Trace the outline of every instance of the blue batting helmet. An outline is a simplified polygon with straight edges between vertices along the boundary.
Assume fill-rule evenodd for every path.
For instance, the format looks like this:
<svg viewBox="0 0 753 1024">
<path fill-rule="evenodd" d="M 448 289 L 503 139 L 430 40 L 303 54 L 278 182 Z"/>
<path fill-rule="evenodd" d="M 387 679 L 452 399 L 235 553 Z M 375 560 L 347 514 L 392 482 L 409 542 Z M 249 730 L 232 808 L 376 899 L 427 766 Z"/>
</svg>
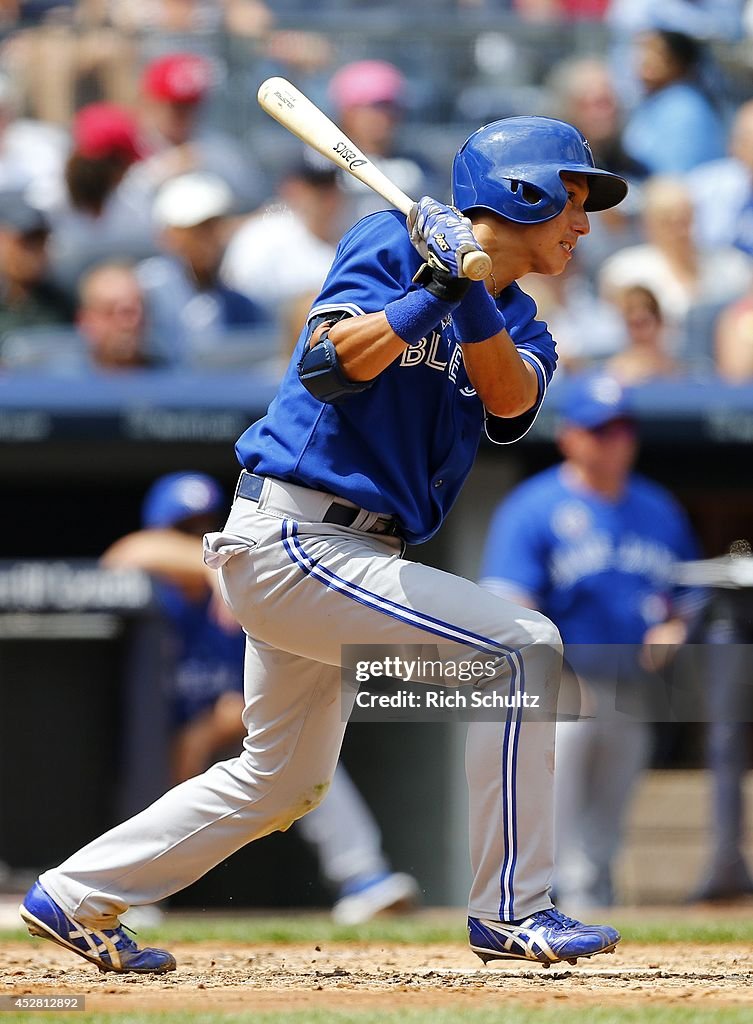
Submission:
<svg viewBox="0 0 753 1024">
<path fill-rule="evenodd" d="M 452 179 L 453 204 L 464 213 L 479 208 L 490 210 L 516 223 L 527 224 L 544 222 L 557 216 L 566 206 L 567 192 L 560 176 L 563 171 L 587 175 L 590 192 L 584 205 L 586 212 L 600 211 L 617 205 L 626 195 L 628 188 L 626 181 L 618 175 L 596 168 L 590 146 L 581 132 L 566 122 L 539 116 L 519 116 L 496 121 L 480 128 L 467 139 L 454 158 Z"/>
<path fill-rule="evenodd" d="M 223 508 L 225 503 L 222 490 L 218 482 L 212 477 L 202 473 L 192 472 L 176 472 L 160 477 L 151 487 L 147 493 L 142 506 L 142 523 L 145 528 L 163 528 L 172 526 L 181 521 L 194 516 L 219 513 Z"/>
</svg>

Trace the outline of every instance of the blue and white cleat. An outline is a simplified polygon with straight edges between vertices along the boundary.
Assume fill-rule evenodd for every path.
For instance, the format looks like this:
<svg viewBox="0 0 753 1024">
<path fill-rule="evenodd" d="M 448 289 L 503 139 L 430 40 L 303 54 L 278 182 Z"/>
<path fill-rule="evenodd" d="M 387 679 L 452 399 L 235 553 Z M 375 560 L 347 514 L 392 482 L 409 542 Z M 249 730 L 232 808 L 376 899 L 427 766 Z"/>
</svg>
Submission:
<svg viewBox="0 0 753 1024">
<path fill-rule="evenodd" d="M 468 932 L 471 949 L 487 964 L 490 960 L 505 959 L 525 960 L 537 962 L 548 968 L 550 964 L 565 961 L 575 965 L 579 957 L 588 957 L 602 953 L 612 953 L 621 936 L 614 928 L 604 925 L 587 925 L 570 918 L 554 908 L 537 912 L 524 920 L 504 922 L 468 917 Z"/>
<path fill-rule="evenodd" d="M 408 874 L 387 872 L 383 874 L 354 881 L 341 892 L 340 897 L 332 908 L 332 917 L 335 923 L 342 925 L 355 925 L 364 923 L 383 912 L 403 913 L 414 909 L 418 901 L 420 891 L 416 880 Z"/>
<path fill-rule="evenodd" d="M 93 963 L 103 972 L 154 974 L 159 974 L 174 970 L 176 966 L 175 958 L 168 951 L 152 948 L 141 949 L 126 933 L 123 927 L 103 930 L 90 929 L 68 916 L 52 899 L 37 881 L 29 891 L 20 907 L 19 912 L 31 935 L 46 938 L 68 949 Z"/>
</svg>

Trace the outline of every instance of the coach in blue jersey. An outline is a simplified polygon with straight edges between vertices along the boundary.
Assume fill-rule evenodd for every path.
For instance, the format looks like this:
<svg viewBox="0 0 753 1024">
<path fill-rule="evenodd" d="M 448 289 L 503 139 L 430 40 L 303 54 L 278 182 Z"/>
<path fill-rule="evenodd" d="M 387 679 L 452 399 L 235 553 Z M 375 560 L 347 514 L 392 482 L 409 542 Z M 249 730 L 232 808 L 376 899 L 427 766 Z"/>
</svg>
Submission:
<svg viewBox="0 0 753 1024">
<path fill-rule="evenodd" d="M 140 950 L 119 928 L 117 915 L 133 903 L 152 902 L 190 883 L 242 845 L 298 819 L 322 800 L 334 771 L 348 713 L 340 679 L 343 644 L 440 645 L 447 660 L 487 657 L 495 670 L 487 685 L 508 699 L 506 719 L 470 723 L 467 751 L 473 873 L 468 925 L 471 946 L 483 960 L 513 958 L 549 963 L 613 951 L 620 935 L 610 926 L 585 926 L 554 909 L 549 893 L 553 859 L 553 723 L 528 721 L 521 709 L 531 687 L 551 701 L 558 686 L 561 658 L 560 634 L 544 615 L 509 604 L 475 584 L 403 558 L 404 542 L 420 543 L 438 530 L 471 467 L 483 429 L 497 443 L 515 442 L 533 423 L 556 365 L 554 341 L 516 280 L 527 273 L 560 274 L 589 228 L 588 213 L 619 204 L 628 189 L 622 178 L 596 168 L 587 141 L 572 125 L 546 118 L 524 117 L 497 121 L 478 130 L 459 148 L 452 171 L 453 209 L 426 196 L 413 206 L 407 226 L 397 213 L 381 211 L 358 222 L 342 240 L 275 400 L 264 418 L 241 437 L 236 450 L 243 469 L 226 528 L 205 538 L 205 561 L 218 570 L 224 597 L 246 633 L 244 721 L 249 731 L 241 757 L 212 767 L 45 874 L 24 901 L 22 915 L 33 932 L 55 940 L 107 969 L 155 972 L 173 969 L 175 959 L 163 950 Z M 462 274 L 462 256 L 482 246 L 492 260 L 488 280 L 472 283 Z"/>
<path fill-rule="evenodd" d="M 563 637 L 567 661 L 580 678 L 582 700 L 563 712 L 581 712 L 581 720 L 558 722 L 555 779 L 556 861 L 555 892 L 564 906 L 583 909 L 612 903 L 612 861 L 619 844 L 623 814 L 634 783 L 649 754 L 649 707 L 642 706 L 644 644 L 680 644 L 686 637 L 686 624 L 698 608 L 699 593 L 673 587 L 673 568 L 677 561 L 697 557 L 696 541 L 684 512 L 663 488 L 631 471 L 638 449 L 628 395 L 614 378 L 601 375 L 584 377 L 570 387 L 558 437 L 565 461 L 525 481 L 505 498 L 490 525 L 480 583 L 507 599 L 542 611 L 556 623 Z"/>
</svg>

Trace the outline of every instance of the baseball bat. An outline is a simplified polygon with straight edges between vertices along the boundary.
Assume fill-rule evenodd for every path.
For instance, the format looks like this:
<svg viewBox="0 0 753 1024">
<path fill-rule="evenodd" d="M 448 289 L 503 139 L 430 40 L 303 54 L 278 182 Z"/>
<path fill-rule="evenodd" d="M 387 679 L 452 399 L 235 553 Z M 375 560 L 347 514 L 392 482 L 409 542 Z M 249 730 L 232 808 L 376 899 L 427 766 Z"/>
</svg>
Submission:
<svg viewBox="0 0 753 1024">
<path fill-rule="evenodd" d="M 264 81 L 259 88 L 257 98 L 261 107 L 288 130 L 332 162 L 365 184 L 406 216 L 414 201 L 400 189 L 356 147 L 352 140 L 310 100 L 284 78 L 273 77 Z M 482 280 L 489 276 L 491 269 L 491 258 L 481 250 L 465 254 L 462 259 L 463 274 L 473 280 Z"/>
</svg>

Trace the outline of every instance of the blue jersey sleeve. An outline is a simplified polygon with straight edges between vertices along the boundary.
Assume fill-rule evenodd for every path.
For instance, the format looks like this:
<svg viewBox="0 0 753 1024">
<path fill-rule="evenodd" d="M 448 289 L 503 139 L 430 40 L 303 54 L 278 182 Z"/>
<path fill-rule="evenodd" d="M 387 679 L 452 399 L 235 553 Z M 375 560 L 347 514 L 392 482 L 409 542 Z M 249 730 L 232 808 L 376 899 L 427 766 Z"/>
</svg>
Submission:
<svg viewBox="0 0 753 1024">
<path fill-rule="evenodd" d="M 406 283 L 410 282 L 421 264 L 421 258 L 410 242 L 403 215 L 394 211 L 383 211 L 363 218 L 343 238 L 338 246 L 332 268 L 310 313 L 310 319 L 336 310 L 356 315 L 381 311 L 390 302 L 403 296 L 407 292 Z"/>
<path fill-rule="evenodd" d="M 500 418 L 487 413 L 485 419 L 485 431 L 490 440 L 499 444 L 513 443 L 523 437 L 533 425 L 543 402 L 557 363 L 556 346 L 546 324 L 536 319 L 537 310 L 534 300 L 520 289 L 517 284 L 512 284 L 500 295 L 499 304 L 507 320 L 507 329 L 521 357 L 534 368 L 538 381 L 538 395 L 535 404 L 524 414 L 511 418 Z"/>
<path fill-rule="evenodd" d="M 525 596 L 536 606 L 541 606 L 547 586 L 548 574 L 548 546 L 546 534 L 537 515 L 538 505 L 530 489 L 524 485 L 511 494 L 496 510 L 488 533 L 481 565 L 480 584 L 504 597 Z"/>
</svg>

